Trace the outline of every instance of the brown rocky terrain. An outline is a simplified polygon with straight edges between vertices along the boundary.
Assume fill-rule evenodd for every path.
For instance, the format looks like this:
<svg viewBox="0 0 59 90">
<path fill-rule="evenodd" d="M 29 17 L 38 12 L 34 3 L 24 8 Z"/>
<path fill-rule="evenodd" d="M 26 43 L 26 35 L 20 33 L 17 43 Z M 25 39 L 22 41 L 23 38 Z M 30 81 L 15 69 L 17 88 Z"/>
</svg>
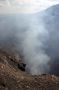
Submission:
<svg viewBox="0 0 59 90">
<path fill-rule="evenodd" d="M 29 74 L 25 72 L 25 64 L 21 63 L 21 59 L 19 56 L 19 61 L 12 53 L 12 55 L 7 53 L 7 52 L 0 50 L 0 90 L 59 90 L 59 77 L 52 75 L 47 75 L 45 74 L 36 76 L 35 74 L 35 76 L 29 75 Z"/>
</svg>

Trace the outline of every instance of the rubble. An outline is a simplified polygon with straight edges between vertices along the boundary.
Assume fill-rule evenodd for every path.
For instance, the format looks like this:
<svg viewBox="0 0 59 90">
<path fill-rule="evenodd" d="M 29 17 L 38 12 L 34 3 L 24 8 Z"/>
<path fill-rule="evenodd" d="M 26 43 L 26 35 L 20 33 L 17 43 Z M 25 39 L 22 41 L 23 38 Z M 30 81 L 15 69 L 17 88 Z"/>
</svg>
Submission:
<svg viewBox="0 0 59 90">
<path fill-rule="evenodd" d="M 22 63 L 17 61 L 17 57 L 15 60 L 15 56 L 14 58 L 11 54 L 11 56 L 7 53 L 4 52 L 0 50 L 0 90 L 59 90 L 59 77 L 58 77 L 54 75 L 47 74 L 37 75 L 33 75 L 27 74 L 25 70 L 26 64 L 25 65 L 22 61 Z"/>
</svg>

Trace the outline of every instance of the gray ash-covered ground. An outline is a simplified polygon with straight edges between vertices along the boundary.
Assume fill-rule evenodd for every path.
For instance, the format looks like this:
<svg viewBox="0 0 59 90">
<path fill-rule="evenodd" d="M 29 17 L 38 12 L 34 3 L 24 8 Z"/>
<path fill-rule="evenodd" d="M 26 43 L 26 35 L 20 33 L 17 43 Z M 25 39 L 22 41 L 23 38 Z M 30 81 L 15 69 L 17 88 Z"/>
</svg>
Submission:
<svg viewBox="0 0 59 90">
<path fill-rule="evenodd" d="M 7 53 L 6 51 L 0 50 L 0 90 L 59 90 L 59 77 L 58 77 L 54 75 L 47 74 L 39 75 L 34 75 L 34 76 L 29 74 L 25 72 L 25 66 L 26 66 L 22 61 L 21 57 L 19 57 L 19 61 L 14 54 Z"/>
</svg>

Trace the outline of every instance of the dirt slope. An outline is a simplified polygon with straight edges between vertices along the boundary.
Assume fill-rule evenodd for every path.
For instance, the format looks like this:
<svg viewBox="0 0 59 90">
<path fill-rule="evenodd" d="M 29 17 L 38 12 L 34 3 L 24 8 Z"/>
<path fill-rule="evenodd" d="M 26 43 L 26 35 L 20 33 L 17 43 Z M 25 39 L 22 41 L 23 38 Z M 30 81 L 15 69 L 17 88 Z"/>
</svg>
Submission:
<svg viewBox="0 0 59 90">
<path fill-rule="evenodd" d="M 53 75 L 44 75 L 46 74 L 37 76 L 32 76 L 21 70 L 18 66 L 19 63 L 19 66 L 21 62 L 21 58 L 20 57 L 18 61 L 17 57 L 16 59 L 14 55 L 10 55 L 4 51 L 0 50 L 0 90 L 59 90 L 59 77 L 57 77 Z"/>
</svg>

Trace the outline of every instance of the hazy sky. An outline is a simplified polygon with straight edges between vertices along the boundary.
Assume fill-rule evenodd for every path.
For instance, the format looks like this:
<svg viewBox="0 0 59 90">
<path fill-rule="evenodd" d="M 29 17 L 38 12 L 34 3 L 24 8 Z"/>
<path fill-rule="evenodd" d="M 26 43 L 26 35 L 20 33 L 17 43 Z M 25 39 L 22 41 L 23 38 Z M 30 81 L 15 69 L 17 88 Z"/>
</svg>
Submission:
<svg viewBox="0 0 59 90">
<path fill-rule="evenodd" d="M 40 11 L 49 7 L 50 6 L 54 5 L 58 3 L 59 3 L 59 1 L 57 0 L 0 0 L 0 11 L 1 13 L 8 12 L 6 13 L 11 12 L 25 12 L 29 13 L 32 12 L 30 13 Z"/>
</svg>

